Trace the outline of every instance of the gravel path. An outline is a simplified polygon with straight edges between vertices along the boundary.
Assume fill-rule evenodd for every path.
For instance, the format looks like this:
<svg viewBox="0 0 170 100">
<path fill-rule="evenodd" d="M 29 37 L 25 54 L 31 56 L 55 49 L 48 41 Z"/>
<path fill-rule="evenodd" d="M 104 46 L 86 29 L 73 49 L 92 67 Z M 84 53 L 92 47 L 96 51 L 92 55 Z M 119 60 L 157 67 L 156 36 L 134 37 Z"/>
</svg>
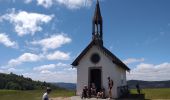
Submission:
<svg viewBox="0 0 170 100">
<path fill-rule="evenodd" d="M 71 100 L 71 98 L 69 97 L 59 97 L 55 98 L 50 98 L 50 100 Z"/>
<path fill-rule="evenodd" d="M 54 98 L 50 98 L 50 100 L 83 100 L 78 96 L 74 96 L 72 97 L 60 97 Z M 113 99 L 101 99 L 92 98 L 88 99 L 82 99 L 85 100 L 115 100 Z"/>
<path fill-rule="evenodd" d="M 79 97 L 81 96 L 75 96 L 71 97 L 71 100 L 83 100 Z M 82 99 L 85 100 L 114 100 L 112 99 L 99 99 L 95 98 L 91 98 L 89 99 Z"/>
</svg>

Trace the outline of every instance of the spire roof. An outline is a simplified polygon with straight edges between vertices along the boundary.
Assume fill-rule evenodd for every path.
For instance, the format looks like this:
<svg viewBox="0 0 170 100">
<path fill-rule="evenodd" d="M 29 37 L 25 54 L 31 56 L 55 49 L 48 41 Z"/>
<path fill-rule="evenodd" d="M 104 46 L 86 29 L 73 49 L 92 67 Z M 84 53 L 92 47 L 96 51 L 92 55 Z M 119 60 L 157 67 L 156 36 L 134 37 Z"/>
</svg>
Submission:
<svg viewBox="0 0 170 100">
<path fill-rule="evenodd" d="M 102 23 L 102 18 L 101 14 L 100 9 L 99 1 L 97 0 L 97 2 L 94 15 L 93 20 L 96 24 L 98 23 Z"/>
</svg>

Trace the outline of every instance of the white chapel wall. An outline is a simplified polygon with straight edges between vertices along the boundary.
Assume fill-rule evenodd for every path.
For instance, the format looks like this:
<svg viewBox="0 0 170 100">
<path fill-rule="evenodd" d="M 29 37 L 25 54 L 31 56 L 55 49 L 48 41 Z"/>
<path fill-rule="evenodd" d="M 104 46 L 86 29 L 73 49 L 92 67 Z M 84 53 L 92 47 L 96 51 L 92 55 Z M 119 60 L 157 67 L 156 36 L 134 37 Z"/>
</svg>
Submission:
<svg viewBox="0 0 170 100">
<path fill-rule="evenodd" d="M 81 95 L 83 87 L 85 86 L 83 85 L 88 85 L 88 81 L 89 67 L 102 67 L 102 84 L 106 91 L 106 94 L 108 94 L 108 82 L 107 78 L 109 75 L 114 82 L 113 93 L 114 98 L 115 97 L 117 97 L 117 86 L 120 86 L 126 84 L 125 82 L 126 80 L 126 74 L 125 70 L 124 70 L 116 65 L 108 58 L 110 56 L 107 56 L 100 51 L 102 50 L 100 50 L 95 46 L 93 46 L 86 55 L 82 58 L 77 67 L 77 95 Z M 90 58 L 93 53 L 97 53 L 99 54 L 101 59 L 100 58 L 100 62 L 94 65 L 90 60 Z M 121 83 L 121 79 L 125 80 L 124 81 L 124 84 Z"/>
</svg>

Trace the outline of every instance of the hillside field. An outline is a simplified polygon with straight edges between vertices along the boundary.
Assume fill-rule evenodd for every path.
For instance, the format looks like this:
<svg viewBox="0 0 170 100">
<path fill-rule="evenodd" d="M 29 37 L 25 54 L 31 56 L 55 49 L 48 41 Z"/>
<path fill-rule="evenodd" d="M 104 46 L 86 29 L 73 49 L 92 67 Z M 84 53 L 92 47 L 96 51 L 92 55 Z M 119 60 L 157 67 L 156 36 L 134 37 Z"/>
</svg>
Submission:
<svg viewBox="0 0 170 100">
<path fill-rule="evenodd" d="M 41 100 L 42 95 L 44 91 L 42 90 L 33 90 L 27 91 L 11 90 L 0 90 L 0 96 L 1 96 L 0 100 Z M 145 99 L 170 99 L 170 88 L 162 88 L 158 89 L 142 89 L 142 93 L 146 94 L 145 95 Z M 75 91 L 63 90 L 53 90 L 51 94 L 50 93 L 50 97 L 54 98 L 57 97 L 70 97 L 75 95 Z M 136 89 L 132 89 L 131 92 L 133 94 L 137 94 Z"/>
<path fill-rule="evenodd" d="M 166 99 L 170 100 L 170 88 L 156 88 L 154 89 L 142 89 L 142 93 L 146 94 L 145 95 L 145 99 Z M 131 92 L 133 94 L 137 94 L 137 93 L 136 89 L 132 89 Z"/>
<path fill-rule="evenodd" d="M 0 90 L 0 100 L 41 100 L 42 98 L 42 96 L 44 92 L 44 90 L 33 90 L 27 91 L 11 90 Z M 50 97 L 69 97 L 75 95 L 75 92 L 74 91 L 64 90 L 53 90 L 50 95 Z"/>
</svg>

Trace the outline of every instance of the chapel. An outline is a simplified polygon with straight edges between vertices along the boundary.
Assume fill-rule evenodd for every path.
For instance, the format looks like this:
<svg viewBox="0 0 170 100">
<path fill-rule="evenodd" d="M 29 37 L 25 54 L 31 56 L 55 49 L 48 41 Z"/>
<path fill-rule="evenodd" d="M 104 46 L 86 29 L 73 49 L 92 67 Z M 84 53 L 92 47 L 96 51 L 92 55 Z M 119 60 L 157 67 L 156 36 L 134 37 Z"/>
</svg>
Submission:
<svg viewBox="0 0 170 100">
<path fill-rule="evenodd" d="M 103 88 L 107 91 L 105 91 L 106 97 L 108 94 L 108 90 L 107 92 L 108 86 L 108 79 L 106 78 L 110 77 L 113 80 L 114 84 L 112 90 L 112 95 L 114 98 L 118 98 L 121 94 L 120 89 L 125 86 L 127 85 L 126 76 L 126 72 L 130 70 L 127 65 L 125 65 L 122 61 L 106 48 L 105 49 L 103 38 L 103 21 L 100 9 L 99 1 L 97 0 L 96 6 L 94 14 L 92 21 L 92 39 L 90 43 L 87 46 L 78 56 L 72 63 L 71 65 L 75 68 L 77 68 L 77 81 L 76 94 L 78 95 L 82 95 L 82 91 L 84 86 L 87 85 L 89 88 L 93 82 L 94 83 L 98 91 L 102 88 Z"/>
</svg>

